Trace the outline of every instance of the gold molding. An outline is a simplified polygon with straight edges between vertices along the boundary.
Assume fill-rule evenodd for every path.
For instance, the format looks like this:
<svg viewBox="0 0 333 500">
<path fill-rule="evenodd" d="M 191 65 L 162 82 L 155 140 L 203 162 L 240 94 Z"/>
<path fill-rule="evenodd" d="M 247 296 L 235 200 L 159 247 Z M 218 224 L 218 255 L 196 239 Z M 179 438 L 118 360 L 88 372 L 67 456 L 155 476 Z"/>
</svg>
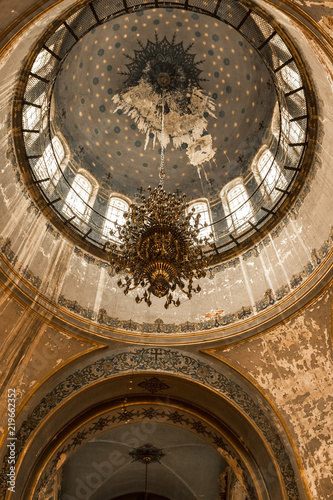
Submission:
<svg viewBox="0 0 333 500">
<path fill-rule="evenodd" d="M 211 335 L 213 331 L 207 330 L 200 332 L 192 332 L 184 334 L 180 333 L 173 335 L 143 334 L 139 332 L 135 333 L 120 329 L 115 328 L 110 331 L 110 328 L 88 320 L 72 313 L 63 307 L 53 303 L 40 293 L 35 290 L 6 262 L 7 266 L 26 287 L 32 291 L 36 297 L 41 297 L 43 301 L 50 304 L 54 308 L 70 318 L 79 319 L 80 324 L 79 328 L 84 332 L 88 331 L 92 335 L 103 339 L 112 340 L 129 343 L 135 342 L 136 338 L 143 339 L 145 344 L 150 345 L 155 345 L 155 338 L 166 344 L 175 345 L 199 344 L 205 342 L 213 342 L 217 340 L 224 340 L 235 336 L 244 335 L 253 328 L 261 327 L 269 321 L 274 321 L 281 313 L 275 314 L 259 325 L 234 333 L 230 335 L 226 335 L 216 339 L 217 334 L 245 325 L 250 324 L 254 318 L 258 319 L 267 314 L 266 310 L 245 320 L 241 321 L 215 329 L 213 334 L 215 338 L 211 338 L 199 339 Z M 19 35 L 38 19 L 56 6 L 64 2 L 66 0 L 58 0 L 38 14 L 20 29 L 7 43 L 0 51 L 0 58 L 15 40 Z M 302 285 L 282 299 L 273 306 L 268 309 L 272 311 L 286 301 L 291 299 L 295 293 L 299 293 L 302 288 L 317 274 L 330 257 L 333 252 L 330 252 L 326 258 L 310 277 L 302 283 Z M 293 4 L 288 0 L 281 1 L 290 9 L 295 11 L 302 16 L 323 36 L 327 38 L 325 31 L 304 11 L 299 7 Z M 291 18 L 299 25 L 311 32 L 313 36 L 322 47 L 327 55 L 331 57 L 331 51 L 329 45 L 324 45 L 316 33 L 314 33 L 299 19 L 289 11 L 284 13 Z M 67 11 L 76 10 L 79 6 L 87 4 L 90 0 L 79 0 L 67 8 Z M 40 0 L 35 6 L 31 7 L 32 11 L 36 10 L 45 4 L 47 0 Z M 284 12 L 282 7 L 276 5 L 270 0 L 263 0 L 268 4 L 273 6 L 279 11 Z M 258 6 L 254 3 L 256 9 L 265 13 L 266 17 L 269 15 L 262 7 Z M 89 328 L 85 328 L 80 325 L 94 326 L 99 332 L 93 331 Z M 66 323 L 66 318 L 62 318 L 59 313 L 52 314 Z M 30 297 L 31 300 L 36 302 L 49 313 L 46 307 Z M 122 337 L 126 336 L 128 338 L 119 338 L 111 335 L 113 333 Z M 244 0 L 245 3 L 252 4 L 251 0 Z M 315 284 L 305 293 L 307 294 L 312 290 Z M 182 342 L 178 342 L 179 339 L 189 339 Z M 104 334 L 100 331 L 110 332 L 111 334 Z M 11 30 L 15 28 L 13 23 Z M 60 15 L 63 17 L 65 11 Z M 292 303 L 287 310 L 293 306 Z M 30 12 L 29 8 L 26 12 Z M 15 286 L 20 287 L 16 283 Z"/>
<path fill-rule="evenodd" d="M 243 321 L 221 327 L 214 330 L 214 338 L 206 338 L 197 340 L 197 337 L 209 336 L 213 332 L 210 330 L 181 334 L 167 335 L 163 336 L 154 334 L 147 335 L 139 332 L 135 333 L 115 328 L 111 329 L 107 327 L 81 317 L 54 303 L 32 287 L 7 261 L 0 253 L 0 259 L 14 276 L 27 288 L 34 294 L 35 298 L 30 297 L 9 275 L 4 269 L 1 270 L 11 284 L 16 288 L 31 301 L 35 303 L 49 314 L 72 327 L 90 335 L 108 341 L 114 341 L 133 344 L 138 337 L 145 340 L 138 345 L 156 345 L 155 339 L 162 341 L 161 344 L 182 346 L 190 344 L 195 345 L 210 342 L 215 342 L 224 341 L 236 337 L 245 335 L 253 329 L 263 328 L 265 324 L 274 320 L 284 313 L 287 317 L 278 322 L 273 326 L 268 329 L 272 329 L 297 315 L 300 311 L 309 306 L 323 290 L 321 290 L 303 306 L 295 312 L 288 315 L 288 310 L 294 306 L 294 303 L 290 304 L 284 311 L 280 311 L 265 320 L 257 325 L 253 325 L 239 332 L 235 332 L 229 335 L 220 336 L 216 338 L 216 334 L 248 324 L 272 311 L 291 298 L 313 279 L 316 275 L 327 263 L 333 255 L 332 249 L 318 267 L 315 274 L 310 276 L 303 284 L 271 307 Z M 307 295 L 331 272 L 331 264 L 321 278 L 315 282 L 298 300 Z M 10 290 L 10 294 L 22 305 L 40 315 L 42 314 L 36 312 L 33 307 L 23 301 L 15 295 L 14 291 Z M 67 317 L 75 319 L 79 324 L 71 323 L 67 322 L 65 318 L 58 313 L 61 312 Z M 36 299 L 36 297 L 50 305 L 55 311 L 50 310 L 46 306 Z M 92 330 L 91 326 L 101 331 L 110 332 L 110 334 L 97 332 Z M 267 331 L 263 329 L 260 333 L 251 335 L 250 339 Z M 183 342 L 172 341 L 170 340 L 190 338 Z M 48 319 L 49 323 L 53 325 L 57 328 L 61 328 L 55 323 Z M 117 334 L 126 338 L 113 337 L 112 334 Z M 328 286 L 327 284 L 324 289 L 328 287 L 333 280 L 332 277 Z M 6 287 L 5 283 L 0 286 Z M 66 333 L 72 335 L 76 335 L 73 333 Z"/>
<path fill-rule="evenodd" d="M 213 348 L 204 349 L 200 349 L 200 352 L 205 353 L 209 351 L 220 351 L 235 347 L 242 344 L 253 340 L 272 332 L 276 329 L 280 327 L 284 326 L 302 313 L 318 300 L 332 287 L 333 283 L 333 276 L 323 289 L 322 289 L 313 297 L 296 311 L 288 316 L 282 319 L 274 325 L 262 330 L 259 332 L 245 338 L 237 339 L 238 336 L 243 335 L 244 332 L 237 334 L 233 334 L 229 336 L 224 337 L 220 339 L 216 339 L 216 344 L 220 341 L 224 341 L 226 339 L 235 339 L 223 345 Z M 332 298 L 332 344 L 333 342 L 333 296 Z M 327 273 L 331 272 L 330 268 Z M 259 327 L 264 325 L 263 322 Z"/>
</svg>

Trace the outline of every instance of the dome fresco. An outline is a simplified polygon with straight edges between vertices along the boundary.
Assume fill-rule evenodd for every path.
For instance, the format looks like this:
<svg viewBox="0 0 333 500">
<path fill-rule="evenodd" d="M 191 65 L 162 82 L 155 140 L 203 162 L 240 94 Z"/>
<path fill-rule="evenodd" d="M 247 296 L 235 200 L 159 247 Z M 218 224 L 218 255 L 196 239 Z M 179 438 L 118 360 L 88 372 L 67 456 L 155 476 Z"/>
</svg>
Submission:
<svg viewBox="0 0 333 500">
<path fill-rule="evenodd" d="M 233 5 L 234 24 L 200 13 L 169 8 L 158 8 L 130 12 L 95 26 L 88 5 L 68 18 L 46 41 L 33 63 L 25 92 L 23 123 L 25 145 L 34 181 L 51 207 L 70 230 L 80 234 L 85 241 L 104 249 L 113 221 L 120 218 L 130 203 L 138 203 L 149 187 L 157 187 L 161 150 L 161 126 L 165 140 L 165 190 L 179 196 L 185 193 L 189 202 L 202 202 L 208 211 L 207 220 L 212 226 L 218 261 L 224 252 L 257 235 L 261 227 L 268 222 L 292 189 L 306 145 L 307 122 L 306 103 L 301 76 L 290 51 L 281 38 L 265 20 L 254 14 L 239 23 L 236 18 L 246 13 L 241 5 Z M 159 123 L 161 112 L 156 87 L 169 96 L 163 105 L 163 125 Z M 119 204 L 117 208 L 110 208 L 111 197 Z M 149 85 L 155 77 L 155 95 Z M 249 23 L 247 31 L 242 26 Z"/>
<path fill-rule="evenodd" d="M 235 29 L 206 16 L 188 12 L 168 12 L 164 9 L 134 13 L 109 22 L 91 31 L 71 50 L 55 83 L 53 94 L 56 112 L 54 118 L 54 130 L 62 133 L 71 151 L 76 151 L 80 145 L 84 150 L 79 157 L 74 153 L 73 162 L 77 168 L 84 167 L 100 182 L 108 173 L 112 175 L 111 190 L 135 199 L 141 186 L 145 190 L 150 183 L 154 188 L 158 182 L 157 171 L 160 160 L 160 146 L 157 142 L 154 149 L 152 138 L 145 151 L 145 135 L 139 131 L 134 121 L 120 110 L 116 112 L 112 98 L 122 87 L 127 78 L 122 73 L 126 72 L 128 60 L 125 55 L 133 56 L 135 51 L 142 50 L 138 42 L 154 41 L 156 33 L 161 40 L 165 35 L 169 40 L 175 34 L 176 42 L 183 42 L 184 48 L 193 43 L 190 53 L 195 55 L 194 61 L 203 61 L 198 67 L 203 72 L 198 76 L 206 80 L 200 82 L 201 87 L 214 101 L 216 118 L 209 115 L 207 131 L 212 137 L 215 155 L 213 160 L 202 166 L 217 191 L 230 181 L 239 176 L 245 179 L 251 168 L 251 163 L 258 149 L 270 140 L 272 116 L 277 99 L 271 75 L 262 60 L 253 48 Z M 176 150 L 171 143 L 166 149 L 166 189 L 172 192 L 179 190 L 186 193 L 189 199 L 209 196 L 211 192 L 203 172 L 201 180 L 186 153 L 186 145 Z"/>
</svg>

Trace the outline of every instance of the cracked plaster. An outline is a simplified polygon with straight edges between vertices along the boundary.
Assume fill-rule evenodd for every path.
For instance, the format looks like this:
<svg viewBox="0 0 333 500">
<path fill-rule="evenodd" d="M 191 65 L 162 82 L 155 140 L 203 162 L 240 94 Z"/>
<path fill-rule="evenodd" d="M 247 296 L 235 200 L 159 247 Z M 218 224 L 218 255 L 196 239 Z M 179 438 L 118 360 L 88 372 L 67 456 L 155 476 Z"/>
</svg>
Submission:
<svg viewBox="0 0 333 500">
<path fill-rule="evenodd" d="M 331 376 L 333 366 L 332 359 L 332 342 L 330 328 L 331 295 L 329 290 L 303 313 L 259 338 L 254 339 L 242 344 L 230 347 L 217 354 L 251 376 L 277 406 L 292 432 L 302 459 L 310 489 L 314 499 L 332 498 L 333 484 L 331 469 L 333 461 L 333 438 L 332 434 L 333 420 L 333 384 Z"/>
</svg>

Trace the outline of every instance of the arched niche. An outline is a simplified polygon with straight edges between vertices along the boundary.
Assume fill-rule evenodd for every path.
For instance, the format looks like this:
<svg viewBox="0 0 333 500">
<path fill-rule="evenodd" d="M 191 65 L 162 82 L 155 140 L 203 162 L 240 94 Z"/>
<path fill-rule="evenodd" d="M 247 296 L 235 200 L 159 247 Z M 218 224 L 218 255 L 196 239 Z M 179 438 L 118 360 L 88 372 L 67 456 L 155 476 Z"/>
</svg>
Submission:
<svg viewBox="0 0 333 500">
<path fill-rule="evenodd" d="M 59 380 L 59 374 L 51 391 L 35 399 L 37 403 L 18 431 L 17 449 L 20 456 L 17 467 L 17 487 L 23 498 L 30 492 L 28 498 L 39 499 L 56 473 L 89 438 L 92 432 L 96 435 L 117 426 L 121 437 L 126 430 L 126 424 L 136 424 L 147 430 L 149 422 L 181 427 L 195 433 L 217 451 L 232 469 L 237 478 L 244 484 L 251 498 L 280 500 L 284 498 L 305 498 L 297 464 L 289 437 L 284 433 L 281 419 L 261 394 L 246 380 L 226 367 L 217 370 L 212 364 L 188 354 L 168 349 L 149 348 L 124 351 L 98 359 Z M 134 447 L 142 444 L 139 439 Z"/>
</svg>

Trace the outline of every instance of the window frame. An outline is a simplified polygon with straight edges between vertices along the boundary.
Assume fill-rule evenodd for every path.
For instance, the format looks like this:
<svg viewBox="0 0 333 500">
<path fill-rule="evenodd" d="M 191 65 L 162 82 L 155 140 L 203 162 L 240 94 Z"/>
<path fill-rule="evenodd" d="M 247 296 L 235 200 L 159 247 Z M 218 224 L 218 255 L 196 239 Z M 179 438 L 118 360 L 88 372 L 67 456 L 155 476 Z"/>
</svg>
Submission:
<svg viewBox="0 0 333 500">
<path fill-rule="evenodd" d="M 126 197 L 118 193 L 112 193 L 110 197 L 108 202 L 107 207 L 105 214 L 105 219 L 103 224 L 102 233 L 102 239 L 109 240 L 113 243 L 120 243 L 119 237 L 110 235 L 109 231 L 115 229 L 116 233 L 117 232 L 115 225 L 116 220 L 119 225 L 123 225 L 124 224 L 119 224 L 117 214 L 115 221 L 111 220 L 109 211 L 113 209 L 116 211 L 121 211 L 121 208 L 118 207 L 111 207 L 113 200 L 121 201 L 127 207 L 126 210 L 123 210 L 123 214 L 129 211 L 132 201 Z M 121 220 L 125 222 L 125 218 L 121 216 Z"/>
<path fill-rule="evenodd" d="M 194 220 L 197 214 L 207 214 L 207 216 L 203 222 L 203 227 L 199 229 L 198 237 L 203 239 L 207 238 L 208 242 L 212 242 L 215 241 L 215 233 L 213 223 L 212 215 L 209 202 L 206 198 L 199 198 L 188 203 L 188 207 L 186 212 L 188 216 L 192 209 L 197 205 L 204 205 L 207 209 L 203 211 L 196 211 L 192 214 L 193 226 L 194 224 Z M 204 227 L 205 222 L 207 223 L 207 227 Z M 199 225 L 201 224 L 200 217 L 199 219 Z"/>
<path fill-rule="evenodd" d="M 271 201 L 275 201 L 280 195 L 279 191 L 275 188 L 285 189 L 288 183 L 288 182 L 276 160 L 273 154 L 268 147 L 264 146 L 257 155 L 252 165 L 252 170 L 257 181 L 260 187 L 261 192 L 264 197 L 267 196 Z M 260 163 L 266 155 L 270 156 L 260 168 Z M 270 180 L 273 174 L 274 180 Z M 270 163 L 269 167 L 266 166 Z"/>
<path fill-rule="evenodd" d="M 86 224 L 88 223 L 91 216 L 92 210 L 92 206 L 94 203 L 97 194 L 98 188 L 98 184 L 94 177 L 90 174 L 84 169 L 79 169 L 77 173 L 74 178 L 70 188 L 68 192 L 62 208 L 62 214 L 66 217 L 70 218 L 75 217 L 79 222 L 79 224 L 85 223 Z M 79 185 L 77 181 L 78 177 L 84 179 L 90 186 L 90 190 L 87 196 L 87 200 L 83 198 L 81 193 L 77 193 L 76 189 L 78 185 L 83 191 L 87 193 L 82 186 Z M 73 205 L 73 201 L 84 206 L 84 210 L 82 211 L 74 209 Z"/>
<path fill-rule="evenodd" d="M 233 231 L 239 233 L 249 228 L 250 226 L 250 222 L 255 223 L 254 214 L 251 201 L 250 201 L 246 188 L 242 179 L 239 177 L 232 181 L 227 184 L 221 191 L 220 195 L 222 203 L 226 216 L 227 223 L 229 231 Z M 241 188 L 243 192 L 245 200 L 235 209 L 233 210 L 231 206 L 229 197 L 231 192 L 237 187 Z M 239 208 L 248 206 L 250 208 L 246 211 L 249 213 L 249 217 L 245 218 L 238 218 L 236 214 Z M 239 197 L 239 195 L 230 200 L 232 201 Z"/>
<path fill-rule="evenodd" d="M 54 136 L 51 141 L 45 149 L 41 158 L 39 158 L 34 167 L 35 176 L 39 179 L 47 179 L 49 176 L 49 179 L 45 181 L 43 186 L 44 190 L 48 190 L 52 185 L 55 186 L 60 179 L 61 175 L 58 166 L 62 164 L 66 156 L 64 146 L 62 142 L 58 136 Z M 62 154 L 60 157 L 59 152 L 61 146 Z M 53 145 L 58 142 L 58 146 Z"/>
</svg>

